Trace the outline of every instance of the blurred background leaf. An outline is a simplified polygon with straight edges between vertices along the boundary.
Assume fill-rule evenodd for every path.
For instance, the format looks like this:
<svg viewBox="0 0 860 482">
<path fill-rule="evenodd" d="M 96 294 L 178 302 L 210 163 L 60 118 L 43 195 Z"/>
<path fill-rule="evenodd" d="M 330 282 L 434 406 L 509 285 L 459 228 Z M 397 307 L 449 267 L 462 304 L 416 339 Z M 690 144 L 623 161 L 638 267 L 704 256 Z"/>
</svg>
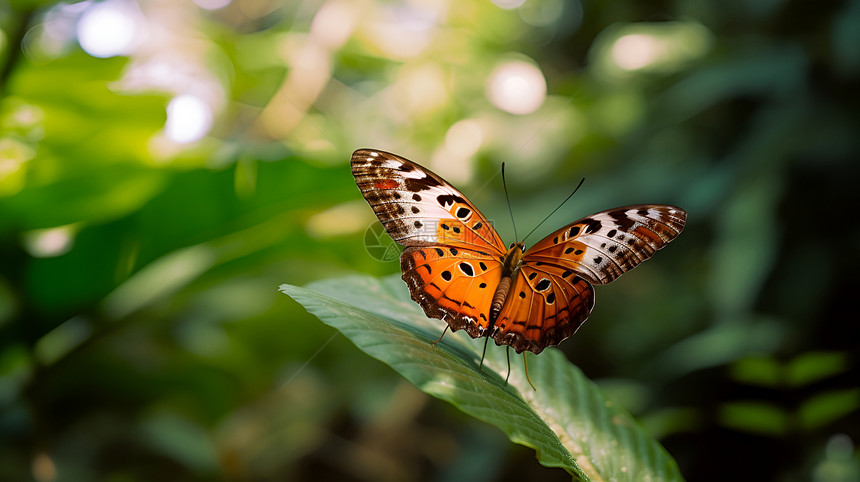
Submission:
<svg viewBox="0 0 860 482">
<path fill-rule="evenodd" d="M 598 289 L 596 310 L 577 335 L 560 346 L 565 355 L 666 447 L 688 480 L 720 480 L 726 460 L 747 468 L 738 479 L 860 481 L 856 274 L 860 268 L 859 231 L 851 216 L 860 158 L 860 2 L 588 2 L 555 0 L 425 1 L 117 0 L 70 2 L 15 0 L 0 6 L 0 480 L 154 479 L 407 480 L 570 480 L 567 472 L 538 465 L 531 450 L 510 444 L 501 432 L 423 394 L 275 291 L 282 282 L 297 285 L 350 274 L 387 275 L 400 270 L 348 171 L 349 154 L 362 146 L 396 152 L 427 166 L 454 183 L 493 221 L 506 241 L 514 238 L 498 174 L 501 161 L 508 162 L 515 221 L 526 232 L 549 213 L 583 176 L 589 180 L 534 236 L 596 211 L 632 203 L 675 203 L 690 212 L 686 230 L 670 248 L 612 285 Z"/>
</svg>

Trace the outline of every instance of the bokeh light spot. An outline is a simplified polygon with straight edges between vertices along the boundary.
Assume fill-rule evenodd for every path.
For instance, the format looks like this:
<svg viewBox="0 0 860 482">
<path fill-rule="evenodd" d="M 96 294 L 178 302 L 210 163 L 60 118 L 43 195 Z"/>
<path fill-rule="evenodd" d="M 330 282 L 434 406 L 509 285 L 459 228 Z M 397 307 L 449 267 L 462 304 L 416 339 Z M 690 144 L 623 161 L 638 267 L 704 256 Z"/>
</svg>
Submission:
<svg viewBox="0 0 860 482">
<path fill-rule="evenodd" d="M 483 134 L 480 126 L 476 121 L 467 119 L 459 121 L 450 127 L 447 132 L 445 138 L 445 146 L 448 151 L 456 154 L 457 156 L 465 158 L 473 156 L 477 152 L 481 145 L 483 140 Z"/>
<path fill-rule="evenodd" d="M 72 226 L 63 226 L 54 228 L 31 231 L 24 234 L 23 243 L 25 248 L 33 257 L 42 258 L 56 257 L 64 254 L 71 250 L 74 243 L 74 237 L 75 231 Z"/>
<path fill-rule="evenodd" d="M 614 44 L 611 51 L 613 59 L 620 68 L 627 70 L 634 70 L 639 69 L 648 65 L 658 58 L 661 53 L 661 43 L 652 36 L 641 34 L 631 34 L 620 37 Z"/>
<path fill-rule="evenodd" d="M 203 100 L 191 95 L 180 95 L 171 100 L 167 108 L 167 120 L 165 126 L 165 133 L 168 138 L 178 143 L 189 143 L 199 140 L 208 133 L 212 126 L 213 116 L 211 109 Z"/>
<path fill-rule="evenodd" d="M 223 8 L 227 6 L 231 3 L 231 0 L 193 0 L 194 3 L 200 7 L 207 10 L 215 10 Z"/>
<path fill-rule="evenodd" d="M 525 0 L 492 0 L 492 3 L 499 7 L 503 9 L 510 10 L 518 8 L 522 6 L 525 2 Z"/>
<path fill-rule="evenodd" d="M 545 79 L 541 71 L 533 64 L 523 61 L 508 61 L 498 66 L 490 75 L 487 85 L 487 94 L 491 103 L 500 109 L 513 114 L 528 114 L 537 110 L 545 101 L 547 88 Z"/>
<path fill-rule="evenodd" d="M 317 12 L 313 19 L 310 29 L 310 36 L 320 44 L 331 49 L 338 48 L 345 44 L 352 34 L 358 17 L 352 3 L 340 0 L 331 0 L 323 5 Z"/>
<path fill-rule="evenodd" d="M 82 48 L 89 54 L 95 57 L 104 58 L 129 54 L 132 50 L 138 37 L 141 25 L 135 10 L 124 2 L 116 1 L 108 1 L 94 4 L 83 13 L 77 25 L 77 37 Z"/>
</svg>

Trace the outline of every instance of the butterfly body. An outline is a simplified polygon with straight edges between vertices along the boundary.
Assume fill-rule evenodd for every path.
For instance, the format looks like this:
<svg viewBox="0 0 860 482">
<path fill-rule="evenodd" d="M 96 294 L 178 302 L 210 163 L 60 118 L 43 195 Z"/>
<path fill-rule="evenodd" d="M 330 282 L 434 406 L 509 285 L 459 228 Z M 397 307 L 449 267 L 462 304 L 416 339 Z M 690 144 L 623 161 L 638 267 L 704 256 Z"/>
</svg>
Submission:
<svg viewBox="0 0 860 482">
<path fill-rule="evenodd" d="M 572 335 L 586 319 L 594 306 L 594 284 L 607 284 L 646 259 L 677 236 L 685 225 L 686 213 L 675 206 L 655 205 L 629 206 L 601 212 L 572 223 L 552 233 L 528 249 L 520 242 L 506 247 L 492 225 L 468 199 L 436 174 L 400 156 L 373 149 L 359 149 L 352 155 L 351 166 L 358 186 L 391 237 L 405 248 L 401 256 L 401 270 L 412 297 L 430 317 L 443 319 L 454 331 L 465 329 L 472 338 L 491 336 L 498 345 L 509 345 L 519 353 L 526 350 L 538 353 Z"/>
</svg>

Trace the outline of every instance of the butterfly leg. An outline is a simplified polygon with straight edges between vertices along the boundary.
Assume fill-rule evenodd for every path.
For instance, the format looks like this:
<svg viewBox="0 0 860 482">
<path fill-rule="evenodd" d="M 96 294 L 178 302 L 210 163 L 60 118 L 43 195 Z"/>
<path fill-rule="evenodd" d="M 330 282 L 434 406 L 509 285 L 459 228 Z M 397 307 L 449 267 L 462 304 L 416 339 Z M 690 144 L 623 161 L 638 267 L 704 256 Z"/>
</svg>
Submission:
<svg viewBox="0 0 860 482">
<path fill-rule="evenodd" d="M 482 368 L 484 359 L 486 354 L 487 346 L 489 340 L 490 338 L 488 337 L 490 336 L 486 337 L 484 346 L 480 363 L 479 368 L 483 369 Z"/>
<path fill-rule="evenodd" d="M 511 370 L 510 359 L 510 346 L 506 346 L 506 347 L 507 369 L 508 367 L 507 374 L 505 380 L 505 385 L 509 384 L 508 383 L 509 378 Z"/>
<path fill-rule="evenodd" d="M 527 352 L 523 351 L 523 356 L 524 366 L 526 378 L 529 384 L 530 384 L 534 391 L 536 391 L 536 387 L 535 386 L 532 382 L 530 378 L 528 373 L 527 360 L 526 356 Z"/>
<path fill-rule="evenodd" d="M 448 325 L 446 325 L 441 336 L 436 340 L 432 342 L 430 344 L 435 346 L 438 342 L 440 342 L 446 333 L 450 326 Z"/>
</svg>

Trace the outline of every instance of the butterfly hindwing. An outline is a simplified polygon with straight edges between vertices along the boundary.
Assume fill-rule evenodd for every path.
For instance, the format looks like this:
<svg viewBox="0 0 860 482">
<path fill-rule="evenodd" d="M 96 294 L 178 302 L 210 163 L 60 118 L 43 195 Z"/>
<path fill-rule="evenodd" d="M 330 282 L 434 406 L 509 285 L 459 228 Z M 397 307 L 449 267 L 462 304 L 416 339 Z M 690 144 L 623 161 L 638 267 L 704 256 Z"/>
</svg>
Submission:
<svg viewBox="0 0 860 482">
<path fill-rule="evenodd" d="M 524 256 L 525 264 L 545 263 L 573 270 L 581 277 L 594 284 L 607 284 L 648 258 L 676 237 L 685 225 L 686 213 L 678 207 L 662 205 L 635 205 L 604 211 L 577 221 L 549 235 L 529 249 Z"/>
<path fill-rule="evenodd" d="M 445 246 L 433 247 L 408 247 L 401 256 L 401 268 L 412 297 L 424 310 L 427 316 L 444 319 L 454 331 L 464 328 L 473 338 L 483 335 L 489 324 L 490 305 L 496 288 L 501 278 L 501 264 L 498 259 L 485 253 Z"/>
<path fill-rule="evenodd" d="M 519 353 L 526 349 L 538 354 L 547 346 L 555 345 L 575 333 L 589 315 L 594 305 L 594 294 L 592 286 L 572 271 L 560 269 L 555 266 L 541 264 L 537 266 L 524 264 L 518 271 L 508 296 L 508 300 L 495 323 L 494 339 L 498 345 L 510 345 Z"/>
<path fill-rule="evenodd" d="M 489 221 L 457 190 L 437 175 L 425 168 L 402 157 L 383 151 L 368 149 L 359 149 L 353 153 L 351 161 L 352 171 L 360 190 L 391 237 L 396 242 L 404 246 L 454 245 L 495 254 L 505 254 L 504 244 Z"/>
</svg>

